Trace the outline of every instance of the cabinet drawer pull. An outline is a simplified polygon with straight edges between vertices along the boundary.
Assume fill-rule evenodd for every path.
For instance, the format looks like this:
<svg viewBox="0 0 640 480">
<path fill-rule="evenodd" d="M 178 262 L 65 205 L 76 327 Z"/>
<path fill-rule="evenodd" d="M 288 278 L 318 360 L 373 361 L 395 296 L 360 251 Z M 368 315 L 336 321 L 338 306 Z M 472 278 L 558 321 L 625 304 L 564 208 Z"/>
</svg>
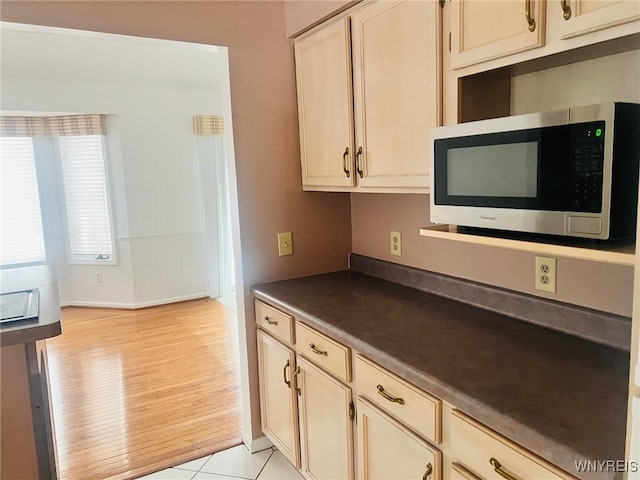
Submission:
<svg viewBox="0 0 640 480">
<path fill-rule="evenodd" d="M 377 390 L 380 395 L 391 402 L 397 403 L 404 406 L 405 402 L 403 398 L 398 397 L 394 397 L 392 396 L 386 392 L 382 385 L 377 385 Z"/>
<path fill-rule="evenodd" d="M 427 480 L 433 471 L 433 468 L 431 463 L 428 463 L 426 466 L 426 470 L 422 478 L 422 480 Z"/>
<path fill-rule="evenodd" d="M 349 153 L 349 147 L 346 147 L 346 148 L 343 154 L 343 170 L 347 177 L 348 178 L 350 178 L 350 172 L 347 167 L 347 160 Z"/>
<path fill-rule="evenodd" d="M 287 380 L 287 368 L 291 367 L 290 366 L 290 360 L 287 360 L 287 361 L 283 369 L 283 376 L 284 382 L 288 387 L 290 390 L 291 386 L 291 381 Z"/>
<path fill-rule="evenodd" d="M 356 153 L 356 170 L 360 178 L 363 178 L 363 171 L 360 165 L 360 159 L 363 153 L 363 150 L 361 145 Z"/>
<path fill-rule="evenodd" d="M 314 343 L 310 343 L 309 347 L 315 354 L 324 356 L 328 356 L 328 352 L 317 348 Z"/>
<path fill-rule="evenodd" d="M 567 0 L 561 0 L 561 5 L 563 12 L 563 18 L 568 21 L 571 17 L 572 13 L 570 6 L 568 4 Z"/>
<path fill-rule="evenodd" d="M 489 458 L 489 462 L 493 468 L 495 472 L 505 479 L 508 480 L 518 480 L 517 478 L 511 475 L 502 469 L 502 465 L 501 464 L 498 460 L 493 457 Z"/>
<path fill-rule="evenodd" d="M 264 319 L 265 322 L 271 325 L 273 325 L 277 326 L 278 324 L 279 323 L 275 320 L 271 320 L 268 316 L 265 316 Z"/>
<path fill-rule="evenodd" d="M 536 21 L 532 18 L 531 13 L 531 0 L 525 0 L 525 13 L 526 19 L 528 23 L 528 27 L 531 32 L 535 31 L 536 25 Z"/>
</svg>

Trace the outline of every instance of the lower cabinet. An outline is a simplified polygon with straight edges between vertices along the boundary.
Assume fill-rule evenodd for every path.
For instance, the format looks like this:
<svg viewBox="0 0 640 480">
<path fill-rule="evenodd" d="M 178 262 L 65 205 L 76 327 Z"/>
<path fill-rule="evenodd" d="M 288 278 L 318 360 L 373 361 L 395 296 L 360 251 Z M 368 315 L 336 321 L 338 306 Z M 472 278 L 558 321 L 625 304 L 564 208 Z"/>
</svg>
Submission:
<svg viewBox="0 0 640 480">
<path fill-rule="evenodd" d="M 357 401 L 358 463 L 358 478 L 363 480 L 384 479 L 410 479 L 437 480 L 442 478 L 441 466 L 442 461 L 440 452 L 425 441 L 407 429 L 366 400 L 359 397 Z"/>
<path fill-rule="evenodd" d="M 309 480 L 421 480 L 469 480 L 514 478 L 521 479 L 573 479 L 570 475 L 458 410 L 453 406 L 419 388 L 332 338 L 319 332 L 289 315 L 260 302 L 256 302 L 258 332 L 257 337 L 261 418 L 263 432 L 292 464 Z"/>
<path fill-rule="evenodd" d="M 351 389 L 329 375 L 304 358 L 298 357 L 298 366 L 300 371 L 296 378 L 299 392 L 300 432 L 302 471 L 304 476 L 310 479 L 353 479 L 353 406 L 351 396 Z"/>
<path fill-rule="evenodd" d="M 351 388 L 336 377 L 345 381 L 349 378 L 351 350 L 306 326 L 301 326 L 297 321 L 295 331 L 288 329 L 287 315 L 256 301 L 258 317 L 257 345 L 260 394 L 261 424 L 263 432 L 292 464 L 309 480 L 352 480 L 354 476 L 354 431 L 353 424 L 355 416 Z M 279 334 L 274 329 L 286 324 L 285 334 Z M 297 354 L 293 347 L 293 339 L 298 336 Z M 314 361 L 304 356 L 308 353 L 318 358 Z M 264 312 L 268 312 L 266 324 L 261 323 L 265 318 Z"/>
<path fill-rule="evenodd" d="M 263 432 L 289 461 L 298 468 L 300 467 L 300 456 L 297 403 L 296 394 L 292 377 L 295 367 L 295 356 L 293 350 L 273 338 L 262 331 L 258 329 L 257 336 L 258 366 L 260 394 L 261 424 Z"/>
</svg>

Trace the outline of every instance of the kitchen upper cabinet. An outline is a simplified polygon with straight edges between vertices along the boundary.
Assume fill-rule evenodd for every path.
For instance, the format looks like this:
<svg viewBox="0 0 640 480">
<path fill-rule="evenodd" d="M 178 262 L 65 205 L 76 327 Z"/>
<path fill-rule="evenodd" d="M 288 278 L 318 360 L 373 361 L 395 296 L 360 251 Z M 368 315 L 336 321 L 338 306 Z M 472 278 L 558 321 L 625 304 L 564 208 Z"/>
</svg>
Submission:
<svg viewBox="0 0 640 480">
<path fill-rule="evenodd" d="M 440 44 L 441 12 L 437 2 L 404 1 L 374 2 L 358 7 L 342 18 L 320 27 L 296 40 L 295 49 L 303 189 L 338 191 L 390 191 L 426 193 L 429 185 L 429 130 L 440 124 L 441 113 L 440 94 L 441 61 Z"/>
<path fill-rule="evenodd" d="M 557 2 L 562 10 L 558 10 L 554 4 L 553 17 L 549 16 L 549 27 L 558 32 L 561 40 L 565 40 L 592 33 L 640 19 L 640 2 L 636 0 L 564 0 Z"/>
<path fill-rule="evenodd" d="M 441 452 L 407 429 L 366 400 L 359 397 L 357 401 L 358 463 L 358 479 L 367 480 L 379 479 L 394 480 L 414 479 L 437 480 L 441 478 Z"/>
<path fill-rule="evenodd" d="M 258 329 L 257 334 L 258 367 L 260 394 L 261 424 L 263 432 L 292 464 L 299 468 L 300 461 L 297 402 L 293 377 L 295 369 L 295 356 L 292 350 Z"/>
<path fill-rule="evenodd" d="M 360 187 L 391 187 L 426 188 L 429 181 L 429 130 L 439 125 L 439 85 L 438 22 L 439 8 L 437 2 L 424 2 L 405 1 L 374 3 L 352 14 L 353 65 L 356 147 L 356 169 Z"/>
<path fill-rule="evenodd" d="M 304 358 L 299 357 L 298 362 L 301 371 L 297 376 L 297 385 L 299 392 L 300 431 L 302 474 L 309 479 L 353 479 L 353 431 L 350 415 L 353 411 L 351 400 L 351 389 L 329 375 Z"/>
<path fill-rule="evenodd" d="M 295 51 L 302 177 L 302 182 L 305 189 L 312 190 L 318 187 L 350 187 L 356 183 L 353 168 L 354 153 L 351 66 L 351 57 L 349 19 L 345 17 L 328 25 L 296 42 Z"/>
<path fill-rule="evenodd" d="M 486 1 L 468 0 L 452 0 L 451 33 L 451 68 L 455 69 L 540 47 L 545 44 L 545 27 L 546 3 L 541 0 Z"/>
</svg>

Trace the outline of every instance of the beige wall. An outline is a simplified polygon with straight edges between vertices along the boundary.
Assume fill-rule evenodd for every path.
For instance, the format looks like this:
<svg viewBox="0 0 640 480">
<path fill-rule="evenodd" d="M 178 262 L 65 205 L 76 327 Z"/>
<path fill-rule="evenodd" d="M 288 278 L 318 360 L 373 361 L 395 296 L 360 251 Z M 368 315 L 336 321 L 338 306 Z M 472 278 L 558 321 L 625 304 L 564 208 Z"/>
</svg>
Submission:
<svg viewBox="0 0 640 480">
<path fill-rule="evenodd" d="M 291 37 L 329 17 L 339 11 L 343 10 L 356 3 L 361 0 L 285 0 L 286 24 L 286 28 L 287 36 Z"/>
<path fill-rule="evenodd" d="M 408 195 L 352 194 L 352 214 L 353 252 L 360 254 L 431 271 L 442 273 L 508 289 L 629 316 L 631 312 L 633 279 L 633 268 L 562 258 L 558 258 L 557 294 L 547 294 L 533 290 L 535 255 L 524 252 L 512 251 L 493 247 L 479 246 L 419 236 L 419 229 L 429 223 L 429 195 Z M 390 255 L 390 230 L 402 232 L 402 258 Z"/>
<path fill-rule="evenodd" d="M 161 1 L 154 2 L 128 1 L 19 2 L 3 1 L 0 17 L 3 21 L 36 24 L 219 45 L 229 47 L 230 82 L 238 192 L 239 225 L 244 286 L 240 293 L 245 303 L 245 311 L 239 315 L 241 321 L 246 317 L 246 350 L 249 377 L 252 429 L 245 429 L 245 439 L 260 436 L 253 306 L 246 288 L 255 283 L 346 268 L 351 245 L 349 196 L 345 194 L 302 193 L 300 179 L 292 42 L 286 36 L 284 3 L 279 1 L 206 1 L 183 2 Z M 277 257 L 276 231 L 293 231 L 295 255 L 289 257 Z"/>
<path fill-rule="evenodd" d="M 565 108 L 572 106 L 593 104 L 610 101 L 640 102 L 640 49 L 622 53 L 513 77 L 511 83 L 511 115 Z"/>
</svg>

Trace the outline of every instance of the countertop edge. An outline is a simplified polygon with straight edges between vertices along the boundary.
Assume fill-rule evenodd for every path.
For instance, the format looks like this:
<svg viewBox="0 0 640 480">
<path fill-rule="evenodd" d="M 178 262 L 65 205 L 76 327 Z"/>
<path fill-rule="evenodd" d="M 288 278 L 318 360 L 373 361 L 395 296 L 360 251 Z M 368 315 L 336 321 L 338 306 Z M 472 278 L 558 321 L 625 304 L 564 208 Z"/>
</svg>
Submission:
<svg viewBox="0 0 640 480">
<path fill-rule="evenodd" d="M 23 329 L 4 332 L 0 331 L 0 347 L 10 346 L 20 344 L 24 344 L 46 339 L 60 335 L 62 332 L 62 323 L 60 319 L 56 321 L 42 325 L 25 326 Z"/>
</svg>

